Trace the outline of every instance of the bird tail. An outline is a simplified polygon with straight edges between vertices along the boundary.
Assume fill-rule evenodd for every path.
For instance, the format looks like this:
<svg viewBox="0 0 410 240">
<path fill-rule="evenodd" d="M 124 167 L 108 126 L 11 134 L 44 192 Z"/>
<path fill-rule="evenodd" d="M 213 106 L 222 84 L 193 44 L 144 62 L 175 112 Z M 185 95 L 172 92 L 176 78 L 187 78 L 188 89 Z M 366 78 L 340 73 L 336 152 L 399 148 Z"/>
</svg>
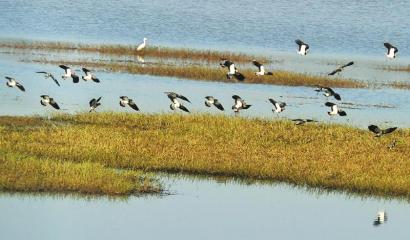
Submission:
<svg viewBox="0 0 410 240">
<path fill-rule="evenodd" d="M 273 75 L 273 73 L 271 72 L 267 72 L 266 75 Z"/>
</svg>

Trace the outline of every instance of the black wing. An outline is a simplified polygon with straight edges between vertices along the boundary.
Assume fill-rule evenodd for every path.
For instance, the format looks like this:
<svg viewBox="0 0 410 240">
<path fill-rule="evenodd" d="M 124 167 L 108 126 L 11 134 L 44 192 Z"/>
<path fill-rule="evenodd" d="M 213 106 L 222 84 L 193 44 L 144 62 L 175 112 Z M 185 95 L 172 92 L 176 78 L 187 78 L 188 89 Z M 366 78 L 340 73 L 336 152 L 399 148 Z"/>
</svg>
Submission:
<svg viewBox="0 0 410 240">
<path fill-rule="evenodd" d="M 299 44 L 299 48 L 302 44 L 303 46 L 305 43 L 299 39 L 296 39 L 295 42 L 298 46 Z"/>
<path fill-rule="evenodd" d="M 185 106 L 182 105 L 181 104 L 179 108 L 184 111 L 186 112 L 190 112 L 189 111 Z"/>
<path fill-rule="evenodd" d="M 139 111 L 139 109 L 135 102 L 133 100 L 129 100 L 129 106 L 133 109 L 137 111 Z"/>
<path fill-rule="evenodd" d="M 337 105 L 331 102 L 327 102 L 326 101 L 325 106 L 332 107 L 335 105 Z"/>
<path fill-rule="evenodd" d="M 260 68 L 262 65 L 262 64 L 255 60 L 252 60 L 252 63 L 257 67 L 260 69 Z"/>
<path fill-rule="evenodd" d="M 394 46 L 389 43 L 385 42 L 387 43 L 384 43 L 384 46 L 389 50 L 391 48 L 396 48 Z"/>
<path fill-rule="evenodd" d="M 339 68 L 335 70 L 328 74 L 328 75 L 332 75 L 336 74 L 336 73 L 341 71 L 341 69 Z"/>
<path fill-rule="evenodd" d="M 69 70 L 70 68 L 70 67 L 63 65 L 59 65 L 59 67 L 65 70 L 66 72 L 68 68 Z"/>
<path fill-rule="evenodd" d="M 343 68 L 353 65 L 355 63 L 352 61 L 340 67 Z"/>
<path fill-rule="evenodd" d="M 219 101 L 215 99 L 214 102 L 215 108 L 216 106 L 219 110 L 224 111 L 224 109 L 222 105 Z"/>
<path fill-rule="evenodd" d="M 22 91 L 24 92 L 25 91 L 25 87 L 24 89 L 23 85 L 19 84 L 21 83 L 16 82 L 16 86 Z"/>
<path fill-rule="evenodd" d="M 74 83 L 79 83 L 79 76 L 75 75 L 77 74 L 72 73 L 71 76 L 73 80 Z"/>
<path fill-rule="evenodd" d="M 376 134 L 380 134 L 382 132 L 380 128 L 378 126 L 374 125 L 369 125 L 368 128 L 370 131 Z"/>
<path fill-rule="evenodd" d="M 38 73 L 47 74 L 47 72 L 43 71 L 37 71 L 39 72 L 35 72 Z"/>
<path fill-rule="evenodd" d="M 234 75 L 235 78 L 240 81 L 244 81 L 245 80 L 245 76 L 242 74 L 238 72 L 237 71 Z"/>
<path fill-rule="evenodd" d="M 56 109 L 59 110 L 60 108 L 58 104 L 51 98 L 50 101 L 50 105 Z"/>
<path fill-rule="evenodd" d="M 177 94 L 176 98 L 177 97 L 181 99 L 191 103 L 189 99 L 186 97 L 182 95 Z"/>
<path fill-rule="evenodd" d="M 391 127 L 393 128 L 388 128 L 384 130 L 382 130 L 382 134 L 387 134 L 392 132 L 396 130 L 398 128 L 396 127 Z"/>
<path fill-rule="evenodd" d="M 91 71 L 83 67 L 82 70 L 85 74 L 89 73 Z"/>
<path fill-rule="evenodd" d="M 232 98 L 235 100 L 241 100 L 241 97 L 237 95 L 233 95 Z"/>
<path fill-rule="evenodd" d="M 274 100 L 275 99 L 269 98 L 269 101 L 274 105 L 278 102 Z"/>
</svg>

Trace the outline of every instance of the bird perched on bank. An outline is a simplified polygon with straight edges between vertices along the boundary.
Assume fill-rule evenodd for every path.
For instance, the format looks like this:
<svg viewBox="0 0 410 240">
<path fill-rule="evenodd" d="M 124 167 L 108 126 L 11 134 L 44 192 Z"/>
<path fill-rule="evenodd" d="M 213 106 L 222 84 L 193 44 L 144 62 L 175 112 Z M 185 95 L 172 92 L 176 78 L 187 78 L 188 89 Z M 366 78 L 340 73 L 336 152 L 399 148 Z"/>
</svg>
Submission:
<svg viewBox="0 0 410 240">
<path fill-rule="evenodd" d="M 312 119 L 292 119 L 293 122 L 295 122 L 295 125 L 302 125 L 306 123 L 314 122 L 318 122 Z"/>
<path fill-rule="evenodd" d="M 94 74 L 92 74 L 90 70 L 86 68 L 82 68 L 82 69 L 85 74 L 85 76 L 82 76 L 82 79 L 85 81 L 87 81 L 91 80 L 97 83 L 101 82 L 100 81 Z"/>
<path fill-rule="evenodd" d="M 234 109 L 235 114 L 240 113 L 238 112 L 242 109 L 247 109 L 252 106 L 250 105 L 248 105 L 242 98 L 237 95 L 233 95 L 232 97 L 234 100 L 234 105 L 232 107 L 233 111 Z"/>
<path fill-rule="evenodd" d="M 58 110 L 60 109 L 60 108 L 56 101 L 52 98 L 47 95 L 40 95 L 41 99 L 40 101 L 41 105 L 45 106 L 49 105 Z"/>
<path fill-rule="evenodd" d="M 276 108 L 271 110 L 275 113 L 279 113 L 285 110 L 286 103 L 282 102 L 275 101 L 273 98 L 269 98 L 269 100 L 274 106 Z"/>
<path fill-rule="evenodd" d="M 381 136 L 392 132 L 396 130 L 397 128 L 398 127 L 393 127 L 385 129 L 380 129 L 378 126 L 374 125 L 369 125 L 368 127 L 369 131 L 373 132 L 374 134 L 375 132 L 375 137 L 381 137 Z"/>
<path fill-rule="evenodd" d="M 89 104 L 90 108 L 89 112 L 95 111 L 96 108 L 101 105 L 100 101 L 102 97 L 100 97 L 97 99 L 94 98 L 90 100 Z"/>
<path fill-rule="evenodd" d="M 222 105 L 219 101 L 219 100 L 215 98 L 212 96 L 206 96 L 205 99 L 206 99 L 205 102 L 205 106 L 210 107 L 213 105 L 217 108 L 222 111 L 224 111 L 224 107 Z"/>
<path fill-rule="evenodd" d="M 273 73 L 271 72 L 265 72 L 265 69 L 263 65 L 259 62 L 255 60 L 252 60 L 252 62 L 257 68 L 258 66 L 258 70 L 260 71 L 254 73 L 256 74 L 254 75 L 258 76 L 269 75 L 273 75 Z"/>
<path fill-rule="evenodd" d="M 73 70 L 69 67 L 65 65 L 59 65 L 59 67 L 65 70 L 65 74 L 61 77 L 64 79 L 68 78 L 72 78 L 72 79 L 74 83 L 78 83 L 79 81 L 79 76 L 77 75 L 76 74 L 74 70 Z"/>
<path fill-rule="evenodd" d="M 374 226 L 378 226 L 386 222 L 387 222 L 387 213 L 384 211 L 379 211 L 377 214 L 377 215 L 374 221 L 373 220 L 373 224 Z"/>
<path fill-rule="evenodd" d="M 346 112 L 338 108 L 338 106 L 334 103 L 330 102 L 326 102 L 325 105 L 326 106 L 330 107 L 332 111 L 328 112 L 328 115 L 333 116 L 331 115 L 335 115 L 346 116 L 347 115 Z"/>
<path fill-rule="evenodd" d="M 51 78 L 58 86 L 60 86 L 59 82 L 57 80 L 54 76 L 54 75 L 48 72 L 42 71 L 40 71 L 35 73 L 38 73 L 43 74 L 45 79 Z"/>
<path fill-rule="evenodd" d="M 139 111 L 139 109 L 135 102 L 131 99 L 126 96 L 120 96 L 120 101 L 119 103 L 121 107 L 126 107 L 126 105 L 130 106 L 133 109 L 137 111 Z"/>
<path fill-rule="evenodd" d="M 323 92 L 323 95 L 327 97 L 329 97 L 333 96 L 335 99 L 340 101 L 341 100 L 341 96 L 332 89 L 329 87 L 324 87 L 319 85 L 318 84 L 317 89 L 314 90 L 318 92 Z"/>
<path fill-rule="evenodd" d="M 392 59 L 394 59 L 395 58 L 398 51 L 397 47 L 394 46 L 389 43 L 385 42 L 387 43 L 384 43 L 384 45 L 387 49 L 386 57 Z"/>
<path fill-rule="evenodd" d="M 226 68 L 225 67 L 229 69 L 228 74 L 227 72 L 226 76 L 228 79 L 232 79 L 232 76 L 236 78 L 239 81 L 243 81 L 245 80 L 245 76 L 239 72 L 238 72 L 237 68 L 236 68 L 234 63 L 226 59 L 221 59 L 220 65 L 222 68 Z"/>
<path fill-rule="evenodd" d="M 298 39 L 294 41 L 298 45 L 298 49 L 297 53 L 301 55 L 307 55 L 309 49 L 309 45 L 305 43 L 299 39 Z"/>
<path fill-rule="evenodd" d="M 336 73 L 340 73 L 343 69 L 354 64 L 354 62 L 352 61 L 348 63 L 339 67 L 333 71 L 328 74 L 329 75 L 335 75 Z"/>
<path fill-rule="evenodd" d="M 144 41 L 137 46 L 136 50 L 139 51 L 143 50 L 146 46 L 146 42 L 148 39 L 144 37 L 143 40 Z"/>
<path fill-rule="evenodd" d="M 25 92 L 25 89 L 23 85 L 18 82 L 18 81 L 13 78 L 6 76 L 5 79 L 9 80 L 6 83 L 7 86 L 11 88 L 14 87 L 16 87 L 22 91 Z"/>
<path fill-rule="evenodd" d="M 178 108 L 186 112 L 189 112 L 189 110 L 184 106 L 183 105 L 178 99 L 181 99 L 185 101 L 190 102 L 189 99 L 182 95 L 172 92 L 165 92 L 165 93 L 171 101 L 171 102 L 170 106 L 171 110 L 175 110 Z"/>
</svg>

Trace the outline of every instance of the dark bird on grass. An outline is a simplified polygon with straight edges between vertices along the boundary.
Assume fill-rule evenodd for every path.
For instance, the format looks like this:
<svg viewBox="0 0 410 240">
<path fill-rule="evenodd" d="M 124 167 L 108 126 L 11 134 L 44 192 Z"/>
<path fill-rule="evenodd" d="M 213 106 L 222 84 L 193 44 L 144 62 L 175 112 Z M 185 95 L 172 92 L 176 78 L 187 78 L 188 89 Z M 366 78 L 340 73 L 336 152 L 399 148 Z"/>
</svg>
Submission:
<svg viewBox="0 0 410 240">
<path fill-rule="evenodd" d="M 332 111 L 328 112 L 328 115 L 333 116 L 331 115 L 335 115 L 346 116 L 347 115 L 346 112 L 338 108 L 338 106 L 334 103 L 330 102 L 326 102 L 325 105 L 326 106 L 330 107 Z"/>
<path fill-rule="evenodd" d="M 398 51 L 397 47 L 394 46 L 389 43 L 385 42 L 387 43 L 384 43 L 384 45 L 387 49 L 386 57 L 392 59 L 394 59 L 395 58 Z"/>
<path fill-rule="evenodd" d="M 42 95 L 40 96 L 41 98 L 41 102 L 40 100 L 41 105 L 45 106 L 49 105 L 58 110 L 60 109 L 60 108 L 56 101 L 52 98 L 47 95 Z"/>
<path fill-rule="evenodd" d="M 298 49 L 297 53 L 301 55 L 307 55 L 309 49 L 309 45 L 305 43 L 299 39 L 298 39 L 294 41 L 298 45 Z"/>
<path fill-rule="evenodd" d="M 23 85 L 19 83 L 16 79 L 9 77 L 6 76 L 5 79 L 9 80 L 6 83 L 7 86 L 11 88 L 14 87 L 16 87 L 22 91 L 25 92 L 25 89 Z"/>
<path fill-rule="evenodd" d="M 254 73 L 256 74 L 254 75 L 258 76 L 269 75 L 273 75 L 273 73 L 271 72 L 266 72 L 264 66 L 259 62 L 255 60 L 252 60 L 252 63 L 257 67 L 259 71 Z"/>
<path fill-rule="evenodd" d="M 380 129 L 378 126 L 374 125 L 369 125 L 368 128 L 371 132 L 375 133 L 375 137 L 381 137 L 381 136 L 392 132 L 396 130 L 397 128 L 398 127 L 393 127 L 385 129 Z"/>
<path fill-rule="evenodd" d="M 274 106 L 276 108 L 271 110 L 275 113 L 279 113 L 285 110 L 286 104 L 287 103 L 275 101 L 274 99 L 270 98 L 269 99 L 269 100 Z"/>
<path fill-rule="evenodd" d="M 42 71 L 40 71 L 35 73 L 38 73 L 43 74 L 45 79 L 51 78 L 58 86 L 60 86 L 59 82 L 57 80 L 54 76 L 54 75 L 48 72 Z"/>
<path fill-rule="evenodd" d="M 205 106 L 210 107 L 213 105 L 217 108 L 222 111 L 224 111 L 224 107 L 222 105 L 219 101 L 219 100 L 215 98 L 212 96 L 206 96 L 205 99 L 206 99 L 205 102 Z"/>
<path fill-rule="evenodd" d="M 302 125 L 306 123 L 314 122 L 318 122 L 312 119 L 292 119 L 293 122 L 295 122 L 295 125 Z"/>
<path fill-rule="evenodd" d="M 79 77 L 80 76 L 76 75 L 75 71 L 70 68 L 70 67 L 63 65 L 59 65 L 59 67 L 65 70 L 65 74 L 63 75 L 62 76 L 63 79 L 69 78 L 73 78 L 72 79 L 74 83 L 78 83 L 79 81 Z"/>
<path fill-rule="evenodd" d="M 374 221 L 373 220 L 373 224 L 374 226 L 378 226 L 384 223 L 386 223 L 388 218 L 387 217 L 387 213 L 384 211 L 379 211 L 377 214 L 377 215 Z"/>
<path fill-rule="evenodd" d="M 87 81 L 91 80 L 97 83 L 101 82 L 100 81 L 94 74 L 92 74 L 90 70 L 86 68 L 82 68 L 82 69 L 85 74 L 85 76 L 82 76 L 82 79 L 85 81 Z"/>
<path fill-rule="evenodd" d="M 343 69 L 354 64 L 354 62 L 352 61 L 348 63 L 339 67 L 327 75 L 335 75 L 336 73 L 340 73 Z"/>
<path fill-rule="evenodd" d="M 90 100 L 89 104 L 90 108 L 89 112 L 95 111 L 96 108 L 102 104 L 100 102 L 101 98 L 100 96 L 98 99 L 93 98 L 93 99 Z"/>
<path fill-rule="evenodd" d="M 332 89 L 329 87 L 323 87 L 324 96 L 328 97 L 333 96 L 335 99 L 340 101 L 341 100 L 341 96 Z"/>
<path fill-rule="evenodd" d="M 245 76 L 239 72 L 238 72 L 237 68 L 236 68 L 234 63 L 226 59 L 221 59 L 220 66 L 223 68 L 228 68 L 228 72 L 226 75 L 226 76 L 228 79 L 232 79 L 232 77 L 234 77 L 239 81 L 243 81 L 245 80 Z"/>
<path fill-rule="evenodd" d="M 232 97 L 234 100 L 234 105 L 232 106 L 232 110 L 233 109 L 235 113 L 240 113 L 238 112 L 242 109 L 247 109 L 252 106 L 250 105 L 248 105 L 242 98 L 237 95 L 233 95 Z"/>
<path fill-rule="evenodd" d="M 185 101 L 190 102 L 189 99 L 182 95 L 172 92 L 165 92 L 172 103 L 170 105 L 171 110 L 176 110 L 178 108 L 186 112 L 189 112 L 189 110 L 184 106 L 183 105 L 178 99 L 181 99 Z"/>
<path fill-rule="evenodd" d="M 120 96 L 120 101 L 119 103 L 121 107 L 126 107 L 126 105 L 130 106 L 133 109 L 137 111 L 139 111 L 139 109 L 135 102 L 131 99 L 126 96 Z"/>
</svg>

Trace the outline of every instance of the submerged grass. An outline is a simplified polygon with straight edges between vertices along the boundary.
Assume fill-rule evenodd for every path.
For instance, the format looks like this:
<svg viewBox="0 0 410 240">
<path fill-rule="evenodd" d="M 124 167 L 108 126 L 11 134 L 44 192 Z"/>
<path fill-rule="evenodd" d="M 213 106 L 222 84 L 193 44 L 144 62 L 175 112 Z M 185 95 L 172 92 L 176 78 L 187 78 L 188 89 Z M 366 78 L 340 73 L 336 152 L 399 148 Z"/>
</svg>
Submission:
<svg viewBox="0 0 410 240">
<path fill-rule="evenodd" d="M 319 124 L 297 126 L 286 120 L 274 121 L 205 115 L 180 115 L 162 114 L 148 115 L 117 113 L 98 113 L 94 114 L 62 115 L 56 116 L 49 122 L 33 117 L 0 118 L 0 148 L 18 154 L 81 163 L 97 163 L 107 167 L 155 171 L 176 172 L 279 181 L 305 186 L 319 187 L 385 196 L 397 196 L 410 198 L 410 144 L 407 140 L 410 136 L 409 130 L 401 130 L 380 138 L 375 138 L 370 132 L 346 126 Z M 398 145 L 391 150 L 386 147 L 393 139 L 397 139 Z M 51 123 L 66 123 L 58 125 Z M 21 120 L 24 124 L 18 124 Z"/>
</svg>

